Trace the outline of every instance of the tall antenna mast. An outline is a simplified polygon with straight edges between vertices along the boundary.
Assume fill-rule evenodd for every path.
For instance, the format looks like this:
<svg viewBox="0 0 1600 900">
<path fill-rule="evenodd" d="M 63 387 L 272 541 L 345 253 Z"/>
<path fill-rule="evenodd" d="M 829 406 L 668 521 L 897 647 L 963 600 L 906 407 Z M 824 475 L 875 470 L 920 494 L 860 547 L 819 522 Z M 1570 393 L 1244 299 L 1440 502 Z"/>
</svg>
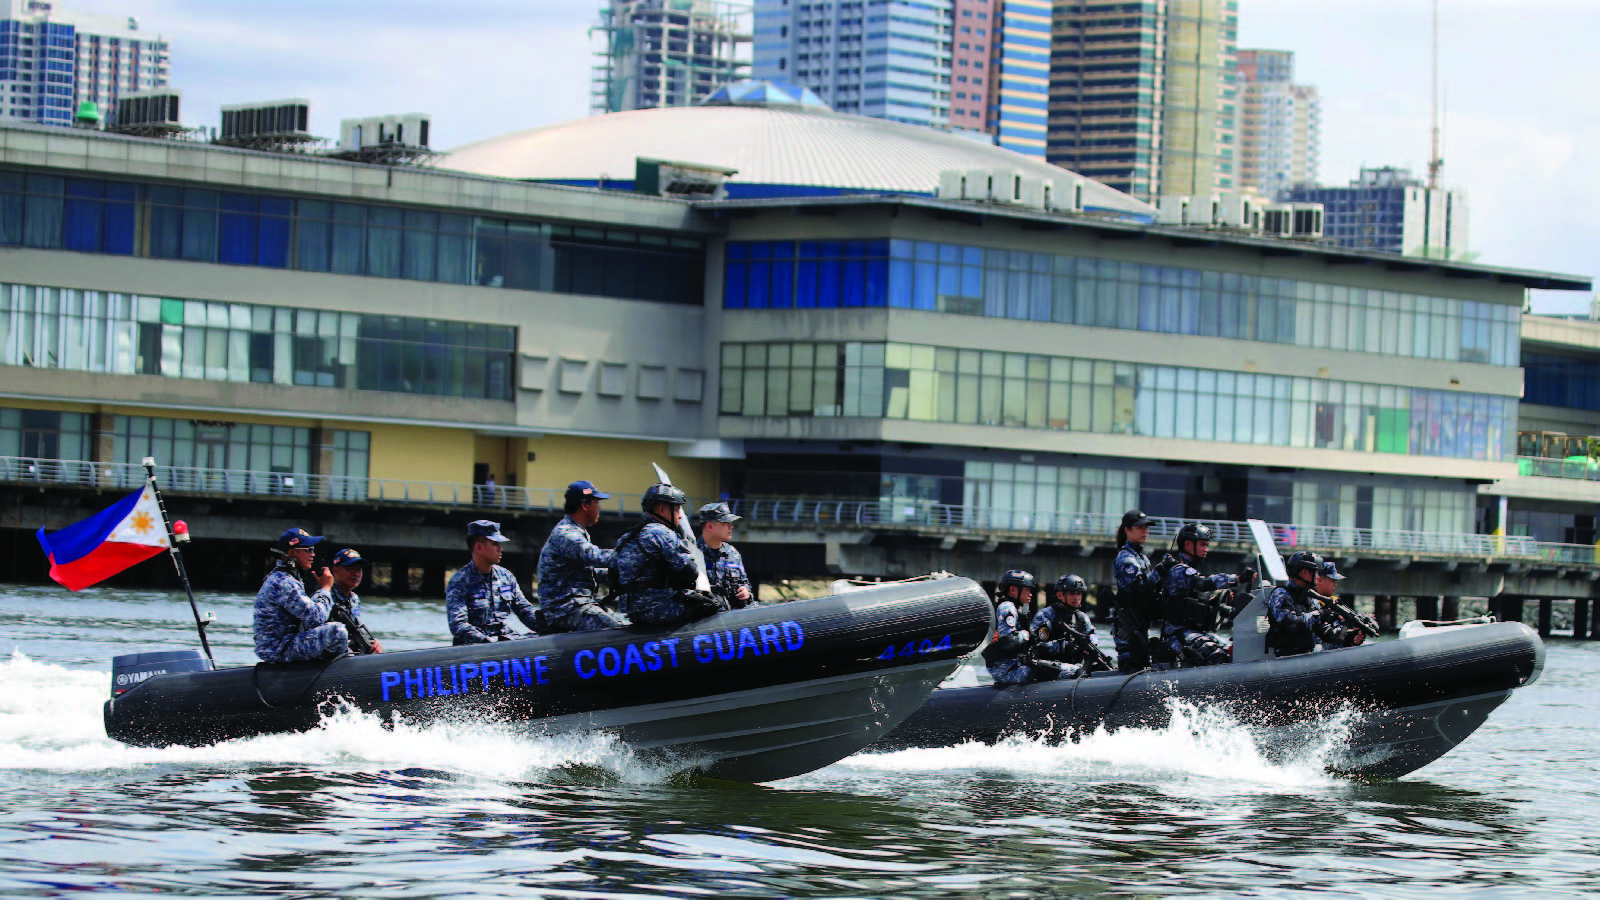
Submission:
<svg viewBox="0 0 1600 900">
<path fill-rule="evenodd" d="M 1439 189 L 1443 165 L 1441 149 L 1440 114 L 1439 110 L 1438 39 L 1439 6 L 1438 0 L 1433 0 L 1432 9 L 1432 80 L 1431 84 L 1432 100 L 1431 150 L 1428 165 L 1428 186 L 1430 190 Z"/>
</svg>

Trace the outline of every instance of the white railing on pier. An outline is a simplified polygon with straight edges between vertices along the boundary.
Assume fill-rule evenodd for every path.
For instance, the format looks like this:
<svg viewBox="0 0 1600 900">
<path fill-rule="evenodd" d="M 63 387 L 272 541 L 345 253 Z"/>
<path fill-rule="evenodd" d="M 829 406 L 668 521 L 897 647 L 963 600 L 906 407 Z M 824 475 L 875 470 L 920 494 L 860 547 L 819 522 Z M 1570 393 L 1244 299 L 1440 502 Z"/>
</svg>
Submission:
<svg viewBox="0 0 1600 900">
<path fill-rule="evenodd" d="M 728 501 L 748 525 L 785 525 L 821 529 L 832 527 L 924 530 L 995 539 L 1110 542 L 1120 523 L 1120 514 L 1038 511 L 960 506 L 911 500 L 874 501 L 785 499 L 746 499 Z M 552 511 L 562 509 L 565 488 L 502 486 L 158 465 L 155 472 L 165 491 L 176 494 L 252 495 L 304 500 L 418 505 L 508 511 Z M 1278 547 L 1286 553 L 1302 547 L 1324 552 L 1382 552 L 1390 555 L 1471 558 L 1505 558 L 1573 565 L 1600 565 L 1600 546 L 1538 542 L 1529 537 L 1368 529 L 1350 527 L 1271 524 Z M 0 483 L 132 490 L 144 482 L 144 467 L 134 464 L 12 457 L 0 457 Z M 1220 544 L 1248 545 L 1253 541 L 1246 523 L 1233 521 L 1203 520 Z M 1170 541 L 1187 519 L 1155 518 L 1151 527 L 1151 543 Z M 613 493 L 604 505 L 607 512 L 637 512 L 640 494 Z"/>
<path fill-rule="evenodd" d="M 1518 456 L 1519 475 L 1527 476 L 1600 481 L 1600 465 L 1584 460 L 1576 460 Z"/>
</svg>

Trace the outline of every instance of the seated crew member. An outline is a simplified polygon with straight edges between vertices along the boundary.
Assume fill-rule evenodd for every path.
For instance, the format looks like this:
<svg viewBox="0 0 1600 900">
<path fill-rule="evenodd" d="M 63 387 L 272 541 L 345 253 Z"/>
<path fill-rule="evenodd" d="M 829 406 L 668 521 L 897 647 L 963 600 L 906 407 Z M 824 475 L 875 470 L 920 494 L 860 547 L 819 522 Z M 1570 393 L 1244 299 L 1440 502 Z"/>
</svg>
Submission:
<svg viewBox="0 0 1600 900">
<path fill-rule="evenodd" d="M 1095 629 L 1088 615 L 1081 607 L 1087 592 L 1087 583 L 1078 575 L 1067 575 L 1059 578 L 1052 587 L 1048 605 L 1033 617 L 1029 627 L 1033 635 L 1036 657 L 1082 666 L 1091 671 L 1109 670 L 1104 655 L 1094 648 Z"/>
<path fill-rule="evenodd" d="M 1356 613 L 1359 622 L 1349 620 L 1332 607 L 1337 600 L 1338 582 L 1346 577 L 1338 572 L 1333 560 L 1326 560 L 1317 569 L 1314 589 L 1322 606 L 1323 631 L 1319 636 L 1324 650 L 1360 645 L 1366 640 L 1366 632 L 1361 629 L 1364 624 L 1374 632 L 1378 631 L 1376 623 L 1371 617 Z"/>
<path fill-rule="evenodd" d="M 337 552 L 328 566 L 334 579 L 331 594 L 333 602 L 330 619 L 344 625 L 349 636 L 351 651 L 357 654 L 382 653 L 382 646 L 360 622 L 360 598 L 354 591 L 362 583 L 367 563 L 355 549 L 345 548 Z"/>
<path fill-rule="evenodd" d="M 1149 667 L 1151 660 L 1149 633 L 1159 593 L 1159 579 L 1143 549 L 1153 520 L 1138 510 L 1129 510 L 1124 515 L 1116 537 L 1120 547 L 1112 566 L 1117 590 L 1112 629 L 1119 671 L 1125 673 L 1137 672 Z"/>
<path fill-rule="evenodd" d="M 728 504 L 723 502 L 705 504 L 697 512 L 697 519 L 700 524 L 700 536 L 696 539 L 705 560 L 711 592 L 735 609 L 758 605 L 753 599 L 749 580 L 741 555 L 731 542 L 735 522 L 743 518 L 732 513 Z"/>
<path fill-rule="evenodd" d="M 698 572 L 688 541 L 677 527 L 677 517 L 688 501 L 684 491 L 670 484 L 659 483 L 648 488 L 642 499 L 642 522 L 618 539 L 615 554 L 615 588 L 619 609 L 635 624 L 672 625 L 697 620 L 728 609 L 728 604 L 718 597 L 694 590 Z"/>
<path fill-rule="evenodd" d="M 597 597 L 598 585 L 594 569 L 609 569 L 614 563 L 615 551 L 600 548 L 594 544 L 587 529 L 599 521 L 602 500 L 611 496 L 599 491 L 591 482 L 583 480 L 570 483 L 565 496 L 565 515 L 557 524 L 541 550 L 538 567 L 538 595 L 546 632 L 583 632 L 623 627 L 629 624 L 626 618 L 602 605 Z"/>
<path fill-rule="evenodd" d="M 1232 575 L 1202 575 L 1196 567 L 1208 556 L 1212 533 L 1208 527 L 1197 523 L 1187 523 L 1180 529 L 1175 540 L 1175 556 L 1163 582 L 1162 605 L 1165 620 L 1161 634 L 1169 650 L 1185 665 L 1208 665 L 1231 662 L 1231 650 L 1215 633 L 1224 608 L 1231 614 L 1231 590 L 1239 585 L 1239 577 Z"/>
<path fill-rule="evenodd" d="M 253 619 L 254 644 L 258 656 L 264 663 L 283 663 L 338 658 L 349 653 L 348 633 L 344 625 L 328 621 L 333 599 L 330 591 L 335 578 L 326 567 L 315 572 L 319 590 L 308 597 L 300 572 L 311 571 L 315 557 L 315 547 L 323 538 L 292 527 L 281 534 L 274 549 L 280 560 L 265 578 L 255 601 Z"/>
<path fill-rule="evenodd" d="M 1037 581 L 1031 573 L 1016 569 L 1005 572 L 997 583 L 996 635 L 982 653 L 988 671 L 997 687 L 1075 677 L 1082 671 L 1078 666 L 1037 659 L 1033 653 L 1029 614 L 1037 588 Z"/>
<path fill-rule="evenodd" d="M 505 623 L 511 611 L 536 635 L 536 610 L 526 598 L 512 573 L 498 564 L 503 556 L 502 544 L 510 539 L 501 534 L 499 523 L 477 519 L 467 526 L 468 545 L 472 555 L 470 563 L 457 571 L 446 587 L 446 604 L 447 620 L 455 645 L 478 644 L 509 640 L 525 636 L 511 631 Z"/>
<path fill-rule="evenodd" d="M 1319 600 L 1312 596 L 1315 589 L 1318 571 L 1325 562 L 1319 555 L 1305 550 L 1291 555 L 1284 563 L 1289 581 L 1270 592 L 1265 602 L 1269 627 L 1265 644 L 1279 657 L 1306 653 L 1315 650 L 1324 628 Z"/>
</svg>

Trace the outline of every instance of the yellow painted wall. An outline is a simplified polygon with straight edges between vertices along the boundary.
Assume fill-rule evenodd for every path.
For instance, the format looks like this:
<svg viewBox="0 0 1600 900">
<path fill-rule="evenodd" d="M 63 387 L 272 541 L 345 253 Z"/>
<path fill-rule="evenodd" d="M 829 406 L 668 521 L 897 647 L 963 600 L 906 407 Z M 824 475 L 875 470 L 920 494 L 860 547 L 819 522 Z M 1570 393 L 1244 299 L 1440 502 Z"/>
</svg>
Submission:
<svg viewBox="0 0 1600 900">
<path fill-rule="evenodd" d="M 346 427 L 371 431 L 369 470 L 371 479 L 388 479 L 410 481 L 461 484 L 471 484 L 475 454 L 475 434 L 470 430 L 360 423 Z"/>
<path fill-rule="evenodd" d="M 693 500 L 705 502 L 717 495 L 719 467 L 717 460 L 690 460 L 668 456 L 666 442 L 655 442 L 548 435 L 542 438 L 527 440 L 526 450 L 535 454 L 536 460 L 528 463 L 524 452 L 518 484 L 534 488 L 563 488 L 573 481 L 584 479 L 591 481 L 604 492 L 639 494 L 656 481 L 649 463 L 658 462 Z"/>
</svg>

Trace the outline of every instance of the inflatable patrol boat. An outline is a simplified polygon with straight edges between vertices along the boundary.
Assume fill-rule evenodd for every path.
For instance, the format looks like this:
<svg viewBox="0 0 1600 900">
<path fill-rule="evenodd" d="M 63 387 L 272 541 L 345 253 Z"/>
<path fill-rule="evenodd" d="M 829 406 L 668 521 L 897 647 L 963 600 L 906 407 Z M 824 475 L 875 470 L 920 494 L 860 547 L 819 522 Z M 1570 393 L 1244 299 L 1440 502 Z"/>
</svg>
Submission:
<svg viewBox="0 0 1600 900">
<path fill-rule="evenodd" d="M 1266 646 L 1267 619 L 1264 601 L 1269 588 L 1261 588 L 1234 618 L 1232 664 L 1150 671 L 1127 675 L 1108 671 L 1085 678 L 1008 687 L 947 687 L 936 691 L 925 706 L 870 749 L 874 751 L 949 746 L 972 741 L 990 744 L 1010 735 L 1031 735 L 1055 742 L 1098 729 L 1165 728 L 1175 702 L 1222 709 L 1252 729 L 1261 750 L 1270 757 L 1290 755 L 1328 735 L 1324 725 L 1337 716 L 1344 718 L 1344 740 L 1325 756 L 1327 768 L 1335 773 L 1368 778 L 1396 778 L 1426 766 L 1466 739 L 1516 689 L 1535 682 L 1544 668 L 1545 648 L 1537 633 L 1521 623 L 1497 623 L 1487 619 L 1458 623 L 1407 623 L 1397 641 L 1372 641 L 1353 647 L 1275 659 Z M 1280 583 L 1288 577 L 1265 524 L 1251 519 L 1261 571 Z"/>
<path fill-rule="evenodd" d="M 832 597 L 731 611 L 677 628 L 642 627 L 537 637 L 501 643 L 384 653 L 325 662 L 211 669 L 199 651 L 136 654 L 116 659 L 112 698 L 104 705 L 105 732 L 117 741 L 140 746 L 205 745 L 236 738 L 309 729 L 340 704 L 377 715 L 421 723 L 453 719 L 525 723 L 533 735 L 596 731 L 612 733 L 644 757 L 682 769 L 739 781 L 764 782 L 806 773 L 840 760 L 881 737 L 924 704 L 931 693 L 993 630 L 992 604 L 979 586 L 966 578 L 945 578 L 891 585 Z"/>
</svg>

